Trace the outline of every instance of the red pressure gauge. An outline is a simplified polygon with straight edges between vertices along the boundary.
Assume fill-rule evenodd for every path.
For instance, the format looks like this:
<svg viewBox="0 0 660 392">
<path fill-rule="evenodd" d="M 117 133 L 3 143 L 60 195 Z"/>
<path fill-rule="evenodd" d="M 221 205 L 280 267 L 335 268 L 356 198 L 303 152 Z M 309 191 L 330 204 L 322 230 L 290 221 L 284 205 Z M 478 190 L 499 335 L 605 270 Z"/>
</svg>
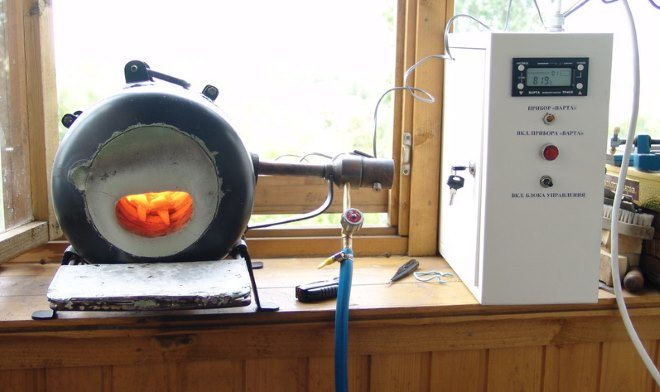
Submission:
<svg viewBox="0 0 660 392">
<path fill-rule="evenodd" d="M 343 213 L 341 217 L 342 234 L 350 235 L 361 228 L 364 221 L 363 215 L 358 209 L 350 208 Z"/>
<path fill-rule="evenodd" d="M 356 209 L 351 208 L 345 212 L 345 216 L 346 218 L 350 223 L 357 224 L 362 220 L 362 215 L 360 211 Z"/>
<path fill-rule="evenodd" d="M 541 152 L 542 157 L 546 160 L 553 161 L 558 158 L 559 154 L 559 150 L 558 147 L 552 144 L 547 144 L 542 147 Z"/>
</svg>

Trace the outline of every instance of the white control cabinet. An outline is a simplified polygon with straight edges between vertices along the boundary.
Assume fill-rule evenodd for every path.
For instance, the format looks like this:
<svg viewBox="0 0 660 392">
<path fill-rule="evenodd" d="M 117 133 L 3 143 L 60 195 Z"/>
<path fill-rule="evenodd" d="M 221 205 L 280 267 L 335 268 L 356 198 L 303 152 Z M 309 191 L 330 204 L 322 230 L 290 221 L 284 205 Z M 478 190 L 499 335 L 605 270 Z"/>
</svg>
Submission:
<svg viewBox="0 0 660 392">
<path fill-rule="evenodd" d="M 597 298 L 605 152 L 607 144 L 608 110 L 610 89 L 612 34 L 526 33 L 457 33 L 450 35 L 449 44 L 454 60 L 445 62 L 439 251 L 481 304 L 538 304 L 595 302 Z M 450 189 L 446 184 L 454 166 L 468 168 L 454 172 L 464 178 L 464 187 L 457 190 L 450 206 Z"/>
</svg>

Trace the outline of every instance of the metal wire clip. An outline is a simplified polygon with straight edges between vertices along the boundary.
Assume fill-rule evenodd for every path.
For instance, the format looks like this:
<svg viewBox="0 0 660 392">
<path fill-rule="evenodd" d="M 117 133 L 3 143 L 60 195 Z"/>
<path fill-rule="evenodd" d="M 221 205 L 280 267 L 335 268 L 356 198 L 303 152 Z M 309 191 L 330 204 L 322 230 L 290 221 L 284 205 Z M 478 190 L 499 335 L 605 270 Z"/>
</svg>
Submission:
<svg viewBox="0 0 660 392">
<path fill-rule="evenodd" d="M 453 277 L 454 273 L 437 271 L 433 270 L 433 271 L 414 272 L 414 277 L 419 281 L 430 283 L 431 282 L 436 281 L 441 284 L 447 283 L 450 281 L 442 278 L 446 277 Z"/>
</svg>

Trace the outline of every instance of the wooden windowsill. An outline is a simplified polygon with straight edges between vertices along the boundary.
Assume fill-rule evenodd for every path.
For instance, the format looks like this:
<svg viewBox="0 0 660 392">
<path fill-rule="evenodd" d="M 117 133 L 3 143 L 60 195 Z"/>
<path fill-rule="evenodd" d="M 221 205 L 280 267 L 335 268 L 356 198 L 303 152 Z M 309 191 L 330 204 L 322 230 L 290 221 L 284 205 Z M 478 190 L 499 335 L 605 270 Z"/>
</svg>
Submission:
<svg viewBox="0 0 660 392">
<path fill-rule="evenodd" d="M 48 241 L 48 226 L 47 222 L 36 221 L 24 224 L 16 228 L 8 230 L 0 234 L 0 263 L 11 259 L 29 250 L 44 244 Z"/>
<path fill-rule="evenodd" d="M 57 320 L 33 321 L 30 316 L 33 311 L 47 308 L 46 292 L 59 263 L 45 260 L 28 260 L 23 256 L 0 266 L 0 333 L 17 332 L 61 331 L 99 328 L 103 326 L 110 328 L 144 329 L 161 328 L 166 326 L 203 327 L 237 325 L 323 322 L 331 323 L 334 316 L 335 301 L 306 304 L 298 302 L 294 296 L 294 287 L 299 284 L 338 277 L 338 264 L 317 271 L 318 258 L 264 259 L 264 269 L 255 271 L 261 301 L 278 303 L 280 311 L 272 313 L 256 313 L 254 304 L 246 307 L 218 310 L 138 313 L 100 312 L 62 312 Z M 360 324 L 386 320 L 390 323 L 418 323 L 424 319 L 448 322 L 452 320 L 552 318 L 612 316 L 617 306 L 612 294 L 600 290 L 598 303 L 592 304 L 515 306 L 480 306 L 459 279 L 455 278 L 444 284 L 419 283 L 411 276 L 390 286 L 385 284 L 396 269 L 409 258 L 404 256 L 387 257 L 359 257 L 355 260 L 351 298 L 351 320 Z M 659 317 L 660 313 L 660 294 L 656 291 L 648 291 L 643 295 L 628 295 L 627 302 L 632 315 Z M 420 257 L 421 270 L 434 270 L 451 271 L 446 262 L 438 257 Z M 642 330 L 658 327 L 651 325 L 641 326 Z"/>
<path fill-rule="evenodd" d="M 251 230 L 246 233 L 246 240 L 253 258 L 310 257 L 322 257 L 337 252 L 341 246 L 340 227 L 331 228 L 274 228 Z M 398 235 L 395 227 L 363 227 L 354 237 L 354 247 L 356 254 L 363 256 L 375 256 L 384 257 L 400 254 L 408 254 L 408 238 Z"/>
<path fill-rule="evenodd" d="M 252 258 L 312 257 L 325 257 L 336 252 L 341 248 L 340 229 L 302 229 L 274 229 L 256 230 L 248 232 L 246 241 L 249 247 Z M 363 229 L 354 238 L 354 249 L 356 254 L 363 256 L 370 256 L 387 257 L 391 255 L 407 254 L 408 238 L 392 233 L 391 228 L 374 228 Z M 58 263 L 61 259 L 64 251 L 69 244 L 65 239 L 58 241 L 51 241 L 37 248 L 16 256 L 15 261 L 24 262 L 40 261 L 44 263 Z M 33 248 L 40 244 L 35 244 Z"/>
</svg>

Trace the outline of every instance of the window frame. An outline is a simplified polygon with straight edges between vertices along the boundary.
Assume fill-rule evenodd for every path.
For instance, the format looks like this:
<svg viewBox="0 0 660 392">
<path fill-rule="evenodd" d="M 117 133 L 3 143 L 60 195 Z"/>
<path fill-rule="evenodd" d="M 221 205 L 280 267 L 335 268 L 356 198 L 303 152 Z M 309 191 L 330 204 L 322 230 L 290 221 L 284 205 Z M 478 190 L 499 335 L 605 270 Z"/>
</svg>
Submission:
<svg viewBox="0 0 660 392">
<path fill-rule="evenodd" d="M 25 0 L 5 2 L 7 38 L 10 44 L 21 49 L 13 53 L 16 58 L 10 59 L 13 67 L 10 76 L 12 82 L 25 87 L 25 98 L 21 97 L 18 107 L 21 116 L 25 116 L 25 125 L 23 129 L 27 130 L 28 158 L 26 171 L 29 172 L 31 214 L 28 214 L 28 222 L 0 234 L 0 262 L 7 260 L 27 250 L 62 236 L 50 200 L 50 172 L 58 141 L 57 98 L 53 57 L 52 30 L 52 18 L 50 4 L 43 0 L 34 2 Z"/>
<path fill-rule="evenodd" d="M 438 238 L 442 112 L 441 107 L 443 87 L 443 63 L 439 61 L 412 75 L 411 84 L 423 87 L 436 97 L 436 103 L 430 104 L 416 101 L 408 94 L 397 91 L 394 99 L 393 158 L 395 162 L 395 175 L 393 188 L 389 191 L 387 209 L 391 229 L 396 230 L 390 234 L 375 233 L 368 228 L 358 232 L 354 243 L 356 254 L 378 256 L 393 254 L 408 254 L 413 256 L 436 255 L 438 247 Z M 446 21 L 453 15 L 453 0 L 416 1 L 408 0 L 399 0 L 397 7 L 397 34 L 395 76 L 395 85 L 400 86 L 403 82 L 403 73 L 418 60 L 425 56 L 444 52 L 443 40 Z M 266 235 L 257 230 L 247 236 L 253 252 L 266 255 L 260 257 L 313 256 L 334 252 L 337 247 L 337 231 L 333 236 L 319 235 L 304 237 L 311 230 L 301 230 L 297 236 L 291 236 L 291 231 L 282 230 L 279 237 L 271 231 Z M 405 176 L 401 172 L 402 142 L 405 132 L 412 136 L 410 174 Z M 304 241 L 304 245 L 295 243 Z"/>
<path fill-rule="evenodd" d="M 393 189 L 377 193 L 367 189 L 356 191 L 356 203 L 368 205 L 366 212 L 388 212 L 389 227 L 363 228 L 354 239 L 355 253 L 364 256 L 407 254 L 412 256 L 437 255 L 439 204 L 443 64 L 438 61 L 427 64 L 411 78 L 410 82 L 432 93 L 436 98 L 436 103 L 428 104 L 414 101 L 410 95 L 397 91 L 394 98 L 393 158 L 396 163 Z M 21 233 L 7 232 L 0 237 L 0 262 L 49 241 L 59 249 L 64 243 L 55 241 L 62 238 L 62 233 L 55 218 L 50 198 L 50 177 L 58 140 L 57 100 L 52 30 L 52 11 L 50 2 L 18 0 L 20 14 L 10 15 L 19 18 L 23 34 L 13 34 L 18 39 L 24 39 L 25 55 L 24 69 L 28 94 L 25 109 L 28 119 L 29 153 L 33 222 L 18 228 Z M 453 0 L 397 0 L 397 40 L 396 45 L 395 84 L 401 86 L 404 71 L 422 57 L 443 52 L 443 37 L 446 20 L 453 14 Z M 246 237 L 254 257 L 292 257 L 315 256 L 333 253 L 340 247 L 339 229 L 323 228 L 282 228 L 275 229 L 259 229 L 249 232 Z M 297 186 L 298 192 L 326 192 L 323 182 L 306 184 L 294 177 L 267 178 L 259 178 L 260 186 L 277 187 Z M 309 210 L 314 201 L 294 206 L 265 202 L 257 195 L 255 211 L 264 212 L 270 209 L 279 211 L 296 209 Z M 412 135 L 411 170 L 409 175 L 401 175 L 402 139 L 405 133 Z M 10 245 L 23 237 L 22 246 Z M 11 249 L 11 255 L 1 253 L 4 248 Z M 339 204 L 333 206 L 333 211 L 339 211 Z"/>
</svg>

